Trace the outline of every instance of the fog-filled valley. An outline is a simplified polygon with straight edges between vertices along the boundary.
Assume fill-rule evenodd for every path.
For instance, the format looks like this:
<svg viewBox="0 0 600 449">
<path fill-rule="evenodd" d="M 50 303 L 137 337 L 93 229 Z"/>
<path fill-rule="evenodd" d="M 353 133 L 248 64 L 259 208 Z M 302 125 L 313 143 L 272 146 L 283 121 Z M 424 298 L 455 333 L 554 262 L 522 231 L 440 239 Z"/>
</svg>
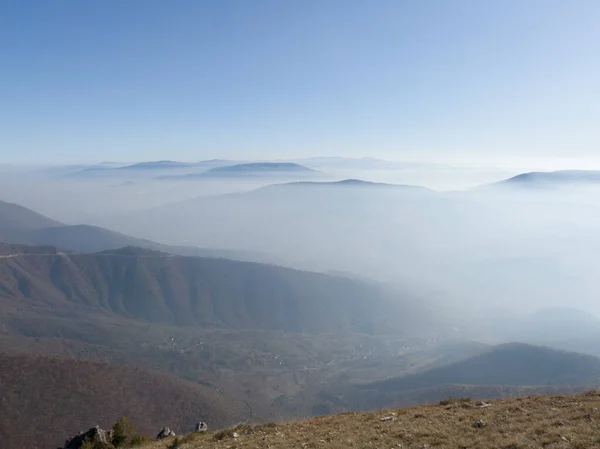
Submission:
<svg viewBox="0 0 600 449">
<path fill-rule="evenodd" d="M 565 179 L 564 173 L 550 173 L 549 179 L 529 179 L 508 170 L 463 169 L 444 165 L 390 162 L 368 158 L 315 158 L 290 161 L 261 162 L 216 160 L 194 163 L 162 161 L 131 164 L 108 163 L 89 166 L 42 167 L 3 167 L 3 200 L 20 204 L 66 225 L 93 225 L 130 236 L 180 248 L 223 251 L 215 254 L 271 263 L 288 267 L 376 281 L 423 298 L 445 314 L 449 325 L 466 330 L 475 330 L 480 322 L 497 315 L 523 318 L 541 308 L 575 308 L 597 315 L 595 257 L 600 248 L 597 179 L 580 171 Z M 59 238 L 57 229 L 26 241 L 12 243 L 53 244 L 65 248 L 76 233 L 73 228 Z M 450 178 L 466 180 L 465 172 L 472 172 L 471 185 L 459 190 Z M 93 245 L 66 249 L 92 252 L 111 248 Z M 489 322 L 482 335 L 501 338 Z M 143 240 L 121 240 L 119 246 L 139 246 Z"/>
<path fill-rule="evenodd" d="M 560 171 L 541 174 L 382 161 L 377 159 L 317 158 L 291 161 L 212 161 L 197 163 L 154 162 L 58 167 L 3 167 L 0 222 L 0 347 L 11 366 L 54 371 L 54 378 L 28 377 L 39 400 L 61 402 L 61 390 L 48 384 L 66 382 L 69 370 L 103 385 L 97 392 L 107 398 L 121 375 L 160 385 L 170 407 L 167 395 L 192 397 L 187 407 L 199 402 L 218 427 L 241 422 L 260 422 L 436 401 L 448 396 L 501 397 L 553 392 L 579 392 L 600 380 L 600 326 L 595 258 L 600 248 L 599 175 L 592 171 Z M 12 407 L 23 400 L 17 367 L 2 380 Z M 138 413 L 152 401 L 137 389 L 135 403 L 119 395 L 118 406 Z M 86 426 L 89 414 L 54 419 L 52 426 Z M 150 432 L 150 422 L 165 415 L 156 410 L 140 421 L 142 430 Z M 0 433 L 9 426 L 23 426 L 23 420 L 0 422 Z M 39 440 L 51 445 L 61 438 L 52 432 Z M 119 412 L 109 409 L 97 419 L 109 421 Z M 183 409 L 173 424 L 182 423 L 192 415 Z M 17 437 L 13 447 L 24 447 Z"/>
<path fill-rule="evenodd" d="M 458 191 L 449 180 L 445 189 L 432 188 L 436 175 L 463 179 L 466 169 L 420 164 L 400 164 L 368 159 L 318 158 L 275 169 L 198 176 L 216 167 L 241 166 L 234 161 L 214 161 L 192 165 L 159 163 L 138 168 L 117 168 L 110 166 L 42 169 L 3 178 L 4 201 L 18 203 L 66 224 L 88 224 L 172 246 L 184 246 L 245 251 L 285 266 L 321 272 L 342 273 L 443 295 L 443 302 L 453 301 L 470 309 L 507 307 L 507 312 L 525 313 L 544 306 L 570 306 L 596 313 L 594 259 L 598 246 L 597 192 L 593 180 L 571 183 L 544 183 L 536 187 L 524 182 L 498 183 L 507 169 L 472 177 L 482 182 Z"/>
</svg>

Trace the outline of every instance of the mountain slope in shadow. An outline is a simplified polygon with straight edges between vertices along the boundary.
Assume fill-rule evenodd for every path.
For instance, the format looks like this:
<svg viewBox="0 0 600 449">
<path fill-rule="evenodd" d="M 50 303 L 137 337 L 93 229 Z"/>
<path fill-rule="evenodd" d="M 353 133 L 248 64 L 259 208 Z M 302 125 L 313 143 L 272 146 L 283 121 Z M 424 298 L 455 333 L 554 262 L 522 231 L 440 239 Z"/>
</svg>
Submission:
<svg viewBox="0 0 600 449">
<path fill-rule="evenodd" d="M 366 388 L 384 391 L 402 391 L 448 384 L 485 385 L 542 386 L 552 386 L 595 385 L 600 382 L 600 358 L 592 356 L 544 347 L 517 343 L 512 343 L 497 346 L 484 353 L 453 364 L 436 368 L 425 372 L 383 381 L 365 386 Z"/>
<path fill-rule="evenodd" d="M 165 424 L 177 432 L 192 431 L 197 421 L 207 421 L 212 428 L 228 426 L 247 418 L 247 410 L 243 403 L 224 396 L 206 387 L 169 376 L 132 367 L 85 361 L 74 359 L 5 354 L 0 354 L 0 395 L 2 402 L 0 409 L 0 440 L 3 448 L 18 449 L 45 449 L 61 446 L 65 439 L 96 424 L 106 429 L 123 416 L 129 417 L 136 426 L 139 433 L 153 437 Z"/>
</svg>

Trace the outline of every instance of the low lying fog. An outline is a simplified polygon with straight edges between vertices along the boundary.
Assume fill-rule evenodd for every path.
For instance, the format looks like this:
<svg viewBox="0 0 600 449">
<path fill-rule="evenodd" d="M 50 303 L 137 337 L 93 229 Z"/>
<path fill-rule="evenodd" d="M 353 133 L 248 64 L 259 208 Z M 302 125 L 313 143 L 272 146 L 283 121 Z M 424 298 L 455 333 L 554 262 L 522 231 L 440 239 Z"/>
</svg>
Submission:
<svg viewBox="0 0 600 449">
<path fill-rule="evenodd" d="M 315 181 L 328 182 L 351 178 L 377 182 L 428 187 L 415 189 L 357 183 L 279 185 L 291 181 L 311 181 L 293 174 L 183 180 L 175 178 L 159 179 L 166 174 L 173 174 L 173 170 L 135 172 L 112 170 L 86 173 L 79 167 L 19 170 L 4 166 L 1 184 L 3 201 L 15 202 L 68 224 L 89 223 L 168 244 L 247 250 L 273 256 L 283 264 L 302 269 L 353 274 L 425 293 L 429 298 L 451 306 L 457 316 L 481 310 L 495 310 L 494 315 L 484 315 L 488 320 L 504 313 L 527 313 L 539 308 L 560 306 L 578 308 L 600 315 L 599 283 L 596 265 L 600 247 L 600 191 L 590 186 L 530 188 L 526 186 L 473 188 L 517 175 L 515 170 L 477 169 L 411 164 L 387 167 L 314 161 L 304 164 L 329 175 Z"/>
</svg>

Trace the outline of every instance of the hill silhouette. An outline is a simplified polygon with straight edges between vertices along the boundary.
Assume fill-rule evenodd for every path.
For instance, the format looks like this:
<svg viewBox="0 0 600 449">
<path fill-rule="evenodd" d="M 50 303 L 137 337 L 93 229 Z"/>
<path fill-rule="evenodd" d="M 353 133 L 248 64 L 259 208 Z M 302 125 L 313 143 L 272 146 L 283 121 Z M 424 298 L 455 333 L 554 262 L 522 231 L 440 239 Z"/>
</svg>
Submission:
<svg viewBox="0 0 600 449">
<path fill-rule="evenodd" d="M 359 379 L 353 380 L 349 377 L 337 379 L 321 390 L 322 403 L 317 405 L 320 411 L 327 413 L 344 410 L 365 410 L 385 407 L 438 402 L 447 397 L 470 397 L 476 399 L 515 397 L 531 394 L 568 393 L 578 392 L 600 384 L 600 358 L 578 353 L 519 343 L 512 343 L 492 347 L 488 349 L 478 346 L 473 347 L 469 345 L 459 350 L 454 361 L 442 359 L 404 373 L 387 371 L 388 375 L 372 382 L 364 382 Z M 444 346 L 438 350 L 443 355 L 452 353 L 452 347 Z M 419 358 L 427 359 L 427 350 L 419 352 Z M 461 360 L 460 353 L 467 355 Z"/>
<path fill-rule="evenodd" d="M 256 162 L 254 163 L 250 163 L 231 165 L 211 168 L 204 173 L 206 175 L 214 175 L 218 176 L 223 175 L 260 174 L 275 173 L 319 173 L 318 171 L 299 164 L 287 162 Z"/>
<path fill-rule="evenodd" d="M 187 168 L 195 166 L 193 163 L 165 160 L 161 161 L 151 161 L 141 162 L 126 166 L 116 168 L 119 170 L 147 170 L 164 169 L 183 168 Z"/>
<path fill-rule="evenodd" d="M 488 351 L 462 361 L 423 372 L 371 384 L 365 388 L 388 392 L 399 392 L 448 384 L 480 385 L 531 386 L 555 386 L 596 385 L 600 383 L 600 358 L 545 347 L 514 343 L 494 347 Z"/>
<path fill-rule="evenodd" d="M 380 188 L 411 189 L 415 191 L 426 191 L 430 190 L 424 187 L 408 185 L 384 183 L 378 182 L 367 181 L 359 179 L 345 179 L 337 181 L 302 181 L 271 185 L 262 188 L 262 190 L 271 189 L 278 189 L 283 187 L 310 188 L 310 187 L 317 188 L 339 187 L 372 188 Z"/>
<path fill-rule="evenodd" d="M 424 218 L 422 226 L 429 226 L 426 200 L 434 200 L 438 194 L 425 188 L 409 186 L 371 183 L 358 180 L 346 180 L 337 182 L 301 182 L 271 185 L 251 191 L 197 198 L 130 213 L 114 219 L 110 225 L 128 234 L 135 232 L 146 238 L 163 241 L 173 241 L 173 236 L 205 247 L 211 242 L 217 247 L 237 249 L 270 254 L 287 265 L 323 271 L 333 270 L 353 272 L 373 277 L 373 260 L 369 261 L 367 256 L 380 246 L 387 247 L 379 238 L 383 235 L 403 235 L 411 230 L 409 221 L 390 219 L 395 214 L 402 215 L 403 209 L 415 207 Z M 408 257 L 406 252 L 418 253 L 408 243 L 402 246 L 403 256 L 391 255 L 389 261 L 375 256 L 378 265 L 386 265 Z M 376 220 L 366 220 L 359 217 L 383 217 Z M 364 240 L 374 241 L 372 246 L 363 244 Z M 323 242 L 316 246 L 311 242 Z"/>
<path fill-rule="evenodd" d="M 596 184 L 600 183 L 600 171 L 588 170 L 561 170 L 549 172 L 535 172 L 523 173 L 495 184 L 497 186 L 530 187 L 546 187 L 583 184 Z"/>
<path fill-rule="evenodd" d="M 96 252 L 121 248 L 126 246 L 145 248 L 157 251 L 189 256 L 227 258 L 251 261 L 272 262 L 273 259 L 258 253 L 246 251 L 165 245 L 150 240 L 134 237 L 97 226 L 85 225 L 66 225 L 29 209 L 15 204 L 0 201 L 0 241 L 8 243 L 35 246 L 51 245 L 66 250 L 76 252 Z"/>
<path fill-rule="evenodd" d="M 106 429 L 123 416 L 134 418 L 139 433 L 153 437 L 163 425 L 167 425 L 179 432 L 191 431 L 198 421 L 206 421 L 214 428 L 231 425 L 247 418 L 247 411 L 244 404 L 224 396 L 208 388 L 167 375 L 146 371 L 133 367 L 62 358 L 0 354 L 0 439 L 2 447 L 8 449 L 46 449 L 61 446 L 65 439 L 96 424 Z"/>
<path fill-rule="evenodd" d="M 13 229 L 28 230 L 36 230 L 58 226 L 62 226 L 63 224 L 36 212 L 16 204 L 0 201 L 0 238 L 4 238 L 3 234 Z"/>
<path fill-rule="evenodd" d="M 322 172 L 296 163 L 288 162 L 254 162 L 238 164 L 233 163 L 227 164 L 220 164 L 209 168 L 199 173 L 190 173 L 178 175 L 167 175 L 159 176 L 158 179 L 167 180 L 183 180 L 206 179 L 231 178 L 257 177 L 290 177 L 303 179 L 307 177 L 321 177 L 326 175 Z"/>
<path fill-rule="evenodd" d="M 144 161 L 126 165 L 103 164 L 99 165 L 73 167 L 77 171 L 68 173 L 67 177 L 78 178 L 95 177 L 99 176 L 132 175 L 143 174 L 150 175 L 162 172 L 177 171 L 182 171 L 186 169 L 204 168 L 205 169 L 227 165 L 234 165 L 240 163 L 237 161 L 214 159 L 194 162 L 188 162 L 168 160 L 150 161 Z"/>
</svg>

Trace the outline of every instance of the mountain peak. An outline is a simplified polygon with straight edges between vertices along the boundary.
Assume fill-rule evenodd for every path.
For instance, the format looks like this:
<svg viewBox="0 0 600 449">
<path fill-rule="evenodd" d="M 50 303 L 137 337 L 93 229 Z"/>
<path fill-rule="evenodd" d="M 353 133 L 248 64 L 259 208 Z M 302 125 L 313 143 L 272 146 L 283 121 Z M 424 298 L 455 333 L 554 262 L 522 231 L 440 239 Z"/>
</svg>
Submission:
<svg viewBox="0 0 600 449">
<path fill-rule="evenodd" d="M 347 187 L 370 188 L 394 188 L 401 189 L 428 190 L 427 188 L 419 186 L 376 182 L 352 178 L 334 181 L 300 181 L 281 184 L 276 184 L 262 188 L 263 189 L 285 186 L 295 186 L 300 187 L 304 186 L 309 187 Z"/>
</svg>

